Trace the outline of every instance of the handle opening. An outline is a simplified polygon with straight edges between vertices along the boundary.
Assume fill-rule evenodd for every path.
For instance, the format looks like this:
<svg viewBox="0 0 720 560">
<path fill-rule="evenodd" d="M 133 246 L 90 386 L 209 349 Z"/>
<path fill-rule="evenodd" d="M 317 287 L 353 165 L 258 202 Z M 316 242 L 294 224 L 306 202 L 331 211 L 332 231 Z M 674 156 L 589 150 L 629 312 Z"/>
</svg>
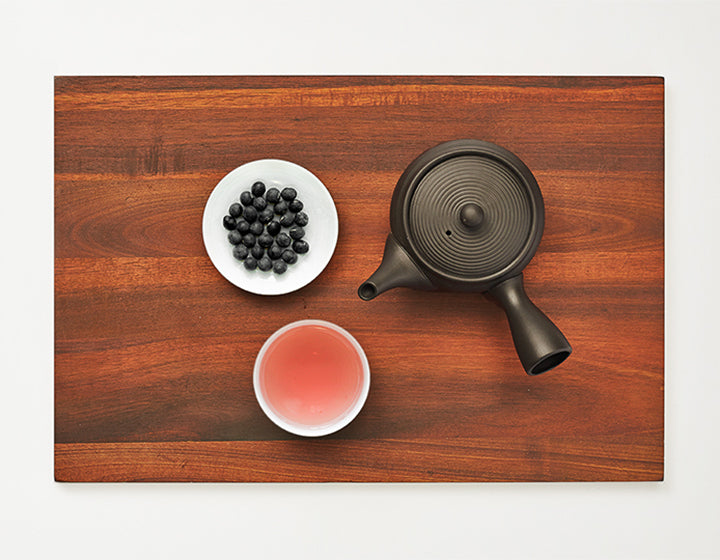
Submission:
<svg viewBox="0 0 720 560">
<path fill-rule="evenodd" d="M 570 351 L 562 350 L 546 357 L 542 359 L 536 364 L 529 369 L 528 374 L 533 375 L 537 375 L 545 372 L 561 364 L 571 353 Z"/>
</svg>

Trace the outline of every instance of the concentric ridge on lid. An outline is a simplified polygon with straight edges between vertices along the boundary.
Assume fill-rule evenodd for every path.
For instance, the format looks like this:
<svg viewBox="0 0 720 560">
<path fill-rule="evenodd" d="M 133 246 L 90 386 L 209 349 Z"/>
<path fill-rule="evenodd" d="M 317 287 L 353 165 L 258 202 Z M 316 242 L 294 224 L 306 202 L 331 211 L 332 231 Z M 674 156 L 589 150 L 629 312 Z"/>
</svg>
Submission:
<svg viewBox="0 0 720 560">
<path fill-rule="evenodd" d="M 439 271 L 467 278 L 485 278 L 497 273 L 509 265 L 520 255 L 532 233 L 533 221 L 533 207 L 526 185 L 512 169 L 496 159 L 479 155 L 465 155 L 450 158 L 430 169 L 421 179 L 413 191 L 408 210 L 409 234 L 420 258 Z M 480 209 L 480 216 L 467 221 L 468 208 L 474 209 L 474 205 Z"/>
</svg>

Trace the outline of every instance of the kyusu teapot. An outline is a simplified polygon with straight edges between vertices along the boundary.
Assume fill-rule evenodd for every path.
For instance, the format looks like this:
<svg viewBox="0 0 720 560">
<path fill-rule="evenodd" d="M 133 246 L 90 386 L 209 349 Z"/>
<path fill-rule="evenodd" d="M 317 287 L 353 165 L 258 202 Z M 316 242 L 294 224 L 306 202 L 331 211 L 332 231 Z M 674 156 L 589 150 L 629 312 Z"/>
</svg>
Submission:
<svg viewBox="0 0 720 560">
<path fill-rule="evenodd" d="M 536 253 L 544 228 L 544 204 L 538 184 L 529 169 L 514 153 L 489 142 L 465 139 L 442 143 L 423 153 L 410 164 L 399 179 L 392 197 L 390 209 L 390 231 L 380 267 L 358 288 L 359 298 L 369 300 L 394 287 L 471 292 L 487 292 L 500 303 L 506 312 L 516 350 L 525 371 L 532 376 L 559 366 L 571 353 L 572 349 L 566 338 L 550 319 L 531 302 L 524 289 L 522 271 Z"/>
</svg>

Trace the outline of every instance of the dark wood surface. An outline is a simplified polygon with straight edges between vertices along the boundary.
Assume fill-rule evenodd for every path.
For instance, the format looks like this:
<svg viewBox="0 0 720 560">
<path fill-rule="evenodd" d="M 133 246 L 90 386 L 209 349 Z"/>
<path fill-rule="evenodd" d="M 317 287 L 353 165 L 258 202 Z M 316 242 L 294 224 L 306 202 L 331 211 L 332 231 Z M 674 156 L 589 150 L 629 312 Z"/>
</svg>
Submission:
<svg viewBox="0 0 720 560">
<path fill-rule="evenodd" d="M 467 481 L 656 480 L 663 478 L 664 90 L 662 78 L 469 77 L 57 77 L 55 83 L 55 477 L 64 481 L 188 480 L 199 481 Z M 536 378 L 525 375 L 516 356 L 502 310 L 485 296 L 393 290 L 370 302 L 361 302 L 355 289 L 378 265 L 387 233 L 390 198 L 398 177 L 413 158 L 438 142 L 458 138 L 476 138 L 495 142 L 515 152 L 535 174 L 546 201 L 546 228 L 538 252 L 524 273 L 528 295 L 557 323 L 574 346 L 574 354 L 560 367 Z M 202 212 L 209 193 L 225 174 L 247 161 L 269 157 L 290 160 L 308 168 L 324 182 L 336 201 L 341 229 L 335 254 L 325 272 L 306 288 L 284 297 L 263 297 L 245 293 L 222 278 L 206 256 L 201 235 Z M 347 328 L 365 348 L 372 370 L 371 392 L 360 416 L 344 430 L 322 439 L 302 439 L 283 432 L 264 417 L 253 395 L 251 374 L 254 358 L 265 338 L 285 323 L 305 318 L 323 318 Z"/>
</svg>

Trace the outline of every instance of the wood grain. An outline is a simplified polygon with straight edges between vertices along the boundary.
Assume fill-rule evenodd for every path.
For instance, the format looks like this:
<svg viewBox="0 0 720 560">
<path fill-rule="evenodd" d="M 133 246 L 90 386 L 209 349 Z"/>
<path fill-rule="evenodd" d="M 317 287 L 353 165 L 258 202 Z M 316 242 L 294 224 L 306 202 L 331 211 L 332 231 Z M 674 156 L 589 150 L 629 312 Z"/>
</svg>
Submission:
<svg viewBox="0 0 720 560">
<path fill-rule="evenodd" d="M 664 168 L 664 90 L 661 78 L 483 77 L 334 77 L 60 77 L 55 82 L 55 471 L 57 480 L 392 481 L 659 480 L 663 478 Z M 546 203 L 546 228 L 539 250 L 525 272 L 528 293 L 562 329 L 575 348 L 571 358 L 556 370 L 532 379 L 521 371 L 502 311 L 485 296 L 394 290 L 369 303 L 357 299 L 356 288 L 378 265 L 388 227 L 389 198 L 404 167 L 419 153 L 442 141 L 466 136 L 495 142 L 517 153 L 536 175 Z M 308 168 L 324 182 L 335 199 L 341 226 L 336 253 L 324 273 L 306 288 L 287 296 L 266 298 L 245 293 L 222 279 L 205 254 L 200 227 L 205 200 L 220 179 L 239 164 L 265 157 L 288 159 Z M 366 349 L 373 375 L 370 396 L 360 416 L 346 429 L 317 441 L 287 435 L 265 418 L 253 397 L 251 375 L 254 357 L 267 336 L 287 322 L 304 318 L 324 318 L 349 329 Z"/>
<path fill-rule="evenodd" d="M 615 480 L 622 478 L 640 479 L 653 476 L 658 467 L 646 458 L 652 451 L 635 440 L 613 435 L 582 440 L 577 438 L 551 438 L 540 441 L 517 438 L 470 439 L 456 438 L 451 440 L 426 438 L 422 441 L 389 439 L 316 441 L 188 442 L 81 444 L 57 444 L 56 449 L 56 478 L 63 481 L 201 481 L 230 482 L 240 480 L 251 482 L 310 482 L 320 480 L 332 482 L 350 482 L 475 481 L 478 464 L 483 465 L 483 480 L 498 482 L 533 480 L 540 481 L 580 481 Z"/>
</svg>

